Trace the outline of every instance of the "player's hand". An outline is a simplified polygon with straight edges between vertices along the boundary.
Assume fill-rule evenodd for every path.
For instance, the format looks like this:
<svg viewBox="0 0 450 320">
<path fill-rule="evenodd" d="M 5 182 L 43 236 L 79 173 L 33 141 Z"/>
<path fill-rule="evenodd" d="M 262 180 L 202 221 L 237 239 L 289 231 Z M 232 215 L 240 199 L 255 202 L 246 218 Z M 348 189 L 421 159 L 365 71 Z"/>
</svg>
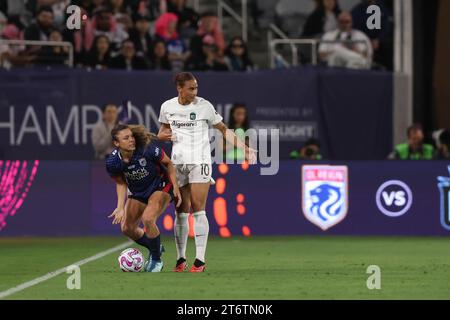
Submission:
<svg viewBox="0 0 450 320">
<path fill-rule="evenodd" d="M 176 141 L 176 135 L 174 134 L 169 130 L 161 132 L 158 135 L 158 139 L 162 140 L 163 141 Z"/>
<path fill-rule="evenodd" d="M 180 192 L 178 187 L 174 187 L 173 191 L 174 195 L 174 199 L 176 203 L 176 207 L 179 207 L 181 205 L 182 201 L 181 193 Z"/>
<path fill-rule="evenodd" d="M 110 218 L 114 218 L 112 223 L 113 225 L 121 223 L 124 217 L 124 209 L 122 208 L 116 208 L 112 214 L 107 217 Z"/>
<path fill-rule="evenodd" d="M 252 165 L 257 163 L 257 153 L 258 151 L 254 149 L 247 147 L 245 151 L 245 158 L 248 162 L 248 163 Z"/>
</svg>

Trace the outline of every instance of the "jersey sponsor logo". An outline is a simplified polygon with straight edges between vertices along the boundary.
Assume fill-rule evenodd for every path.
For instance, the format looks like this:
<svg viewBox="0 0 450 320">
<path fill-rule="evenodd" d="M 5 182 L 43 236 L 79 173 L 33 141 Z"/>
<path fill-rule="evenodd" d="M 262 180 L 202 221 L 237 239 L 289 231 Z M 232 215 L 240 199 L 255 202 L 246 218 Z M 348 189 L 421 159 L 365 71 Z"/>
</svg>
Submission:
<svg viewBox="0 0 450 320">
<path fill-rule="evenodd" d="M 139 164 L 144 167 L 147 165 L 147 162 L 145 158 L 141 158 L 140 160 L 139 158 Z"/>
<path fill-rule="evenodd" d="M 178 128 L 178 129 L 183 128 L 188 128 L 195 127 L 197 126 L 197 122 L 187 122 L 175 121 L 176 120 L 172 121 L 171 126 Z"/>
<path fill-rule="evenodd" d="M 376 203 L 379 210 L 385 215 L 391 217 L 399 217 L 403 215 L 408 212 L 412 205 L 413 199 L 412 192 L 408 185 L 401 181 L 395 180 L 391 180 L 382 184 L 378 189 L 376 195 Z"/>
<path fill-rule="evenodd" d="M 197 113 L 193 112 L 191 113 L 190 114 L 190 120 L 195 120 L 196 118 L 196 114 Z"/>
<path fill-rule="evenodd" d="M 309 221 L 325 231 L 339 223 L 346 217 L 349 205 L 348 202 L 348 170 L 347 166 L 326 166 L 314 165 L 310 166 L 306 165 L 302 167 L 302 205 L 303 213 Z"/>
<path fill-rule="evenodd" d="M 440 191 L 441 199 L 441 225 L 446 229 L 450 231 L 450 176 L 448 177 L 438 177 L 438 187 Z M 450 165 L 448 169 L 450 175 Z"/>
<path fill-rule="evenodd" d="M 144 168 L 140 168 L 142 169 L 135 170 L 131 172 L 126 172 L 124 173 L 127 180 L 140 180 L 146 178 L 149 174 L 149 172 Z"/>
</svg>

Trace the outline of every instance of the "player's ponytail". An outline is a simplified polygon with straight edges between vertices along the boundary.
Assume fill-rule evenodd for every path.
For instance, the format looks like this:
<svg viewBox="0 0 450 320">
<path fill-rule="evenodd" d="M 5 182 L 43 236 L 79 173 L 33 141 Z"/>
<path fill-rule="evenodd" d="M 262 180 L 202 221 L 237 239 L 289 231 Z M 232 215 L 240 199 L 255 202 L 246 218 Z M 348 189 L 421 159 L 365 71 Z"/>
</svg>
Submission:
<svg viewBox="0 0 450 320">
<path fill-rule="evenodd" d="M 144 148 L 149 145 L 153 141 L 158 139 L 156 135 L 150 132 L 142 125 L 128 125 L 129 128 L 132 132 L 136 142 L 136 147 L 137 149 Z"/>
</svg>

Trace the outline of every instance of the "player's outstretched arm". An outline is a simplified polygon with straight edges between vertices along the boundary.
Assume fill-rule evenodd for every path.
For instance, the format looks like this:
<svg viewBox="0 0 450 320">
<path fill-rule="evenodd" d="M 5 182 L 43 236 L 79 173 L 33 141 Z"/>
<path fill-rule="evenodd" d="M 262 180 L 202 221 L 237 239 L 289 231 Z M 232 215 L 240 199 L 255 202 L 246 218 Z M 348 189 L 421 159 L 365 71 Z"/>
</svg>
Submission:
<svg viewBox="0 0 450 320">
<path fill-rule="evenodd" d="M 176 207 L 180 206 L 182 202 L 182 200 L 177 181 L 175 168 L 172 162 L 169 157 L 165 154 L 161 161 L 161 165 L 162 163 L 167 169 L 168 174 L 171 181 L 173 185 L 173 190 L 174 196 L 176 203 Z"/>
<path fill-rule="evenodd" d="M 117 207 L 116 208 L 113 212 L 108 218 L 114 218 L 112 224 L 120 224 L 122 221 L 124 217 L 126 193 L 127 193 L 127 185 L 125 181 L 122 176 L 118 176 L 113 178 L 116 182 L 117 203 Z"/>
<path fill-rule="evenodd" d="M 239 137 L 237 137 L 233 131 L 228 129 L 226 125 L 222 122 L 221 122 L 217 124 L 213 126 L 213 127 L 221 132 L 226 141 L 232 145 L 234 147 L 236 147 L 243 150 L 244 151 L 246 160 L 251 164 L 255 164 L 256 162 L 256 155 L 257 151 L 248 147 Z"/>
<path fill-rule="evenodd" d="M 161 123 L 161 127 L 160 128 L 157 136 L 159 140 L 164 141 L 176 141 L 176 139 L 175 135 L 172 134 L 172 131 L 169 125 L 164 123 Z"/>
</svg>

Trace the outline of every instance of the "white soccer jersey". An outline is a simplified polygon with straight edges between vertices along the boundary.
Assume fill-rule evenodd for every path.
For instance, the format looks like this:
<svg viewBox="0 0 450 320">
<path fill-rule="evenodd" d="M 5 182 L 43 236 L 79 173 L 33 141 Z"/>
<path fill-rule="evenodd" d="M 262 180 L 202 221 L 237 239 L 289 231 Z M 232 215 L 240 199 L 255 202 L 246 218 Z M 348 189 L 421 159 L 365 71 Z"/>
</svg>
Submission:
<svg viewBox="0 0 450 320">
<path fill-rule="evenodd" d="M 223 118 L 215 110 L 213 105 L 208 101 L 202 98 L 197 97 L 194 102 L 188 105 L 181 105 L 178 101 L 178 97 L 168 100 L 162 104 L 160 112 L 159 122 L 170 125 L 172 132 L 176 137 L 176 141 L 173 142 L 172 155 L 172 162 L 175 164 L 211 164 L 211 155 L 209 133 L 209 127 L 217 124 L 221 122 Z"/>
</svg>

